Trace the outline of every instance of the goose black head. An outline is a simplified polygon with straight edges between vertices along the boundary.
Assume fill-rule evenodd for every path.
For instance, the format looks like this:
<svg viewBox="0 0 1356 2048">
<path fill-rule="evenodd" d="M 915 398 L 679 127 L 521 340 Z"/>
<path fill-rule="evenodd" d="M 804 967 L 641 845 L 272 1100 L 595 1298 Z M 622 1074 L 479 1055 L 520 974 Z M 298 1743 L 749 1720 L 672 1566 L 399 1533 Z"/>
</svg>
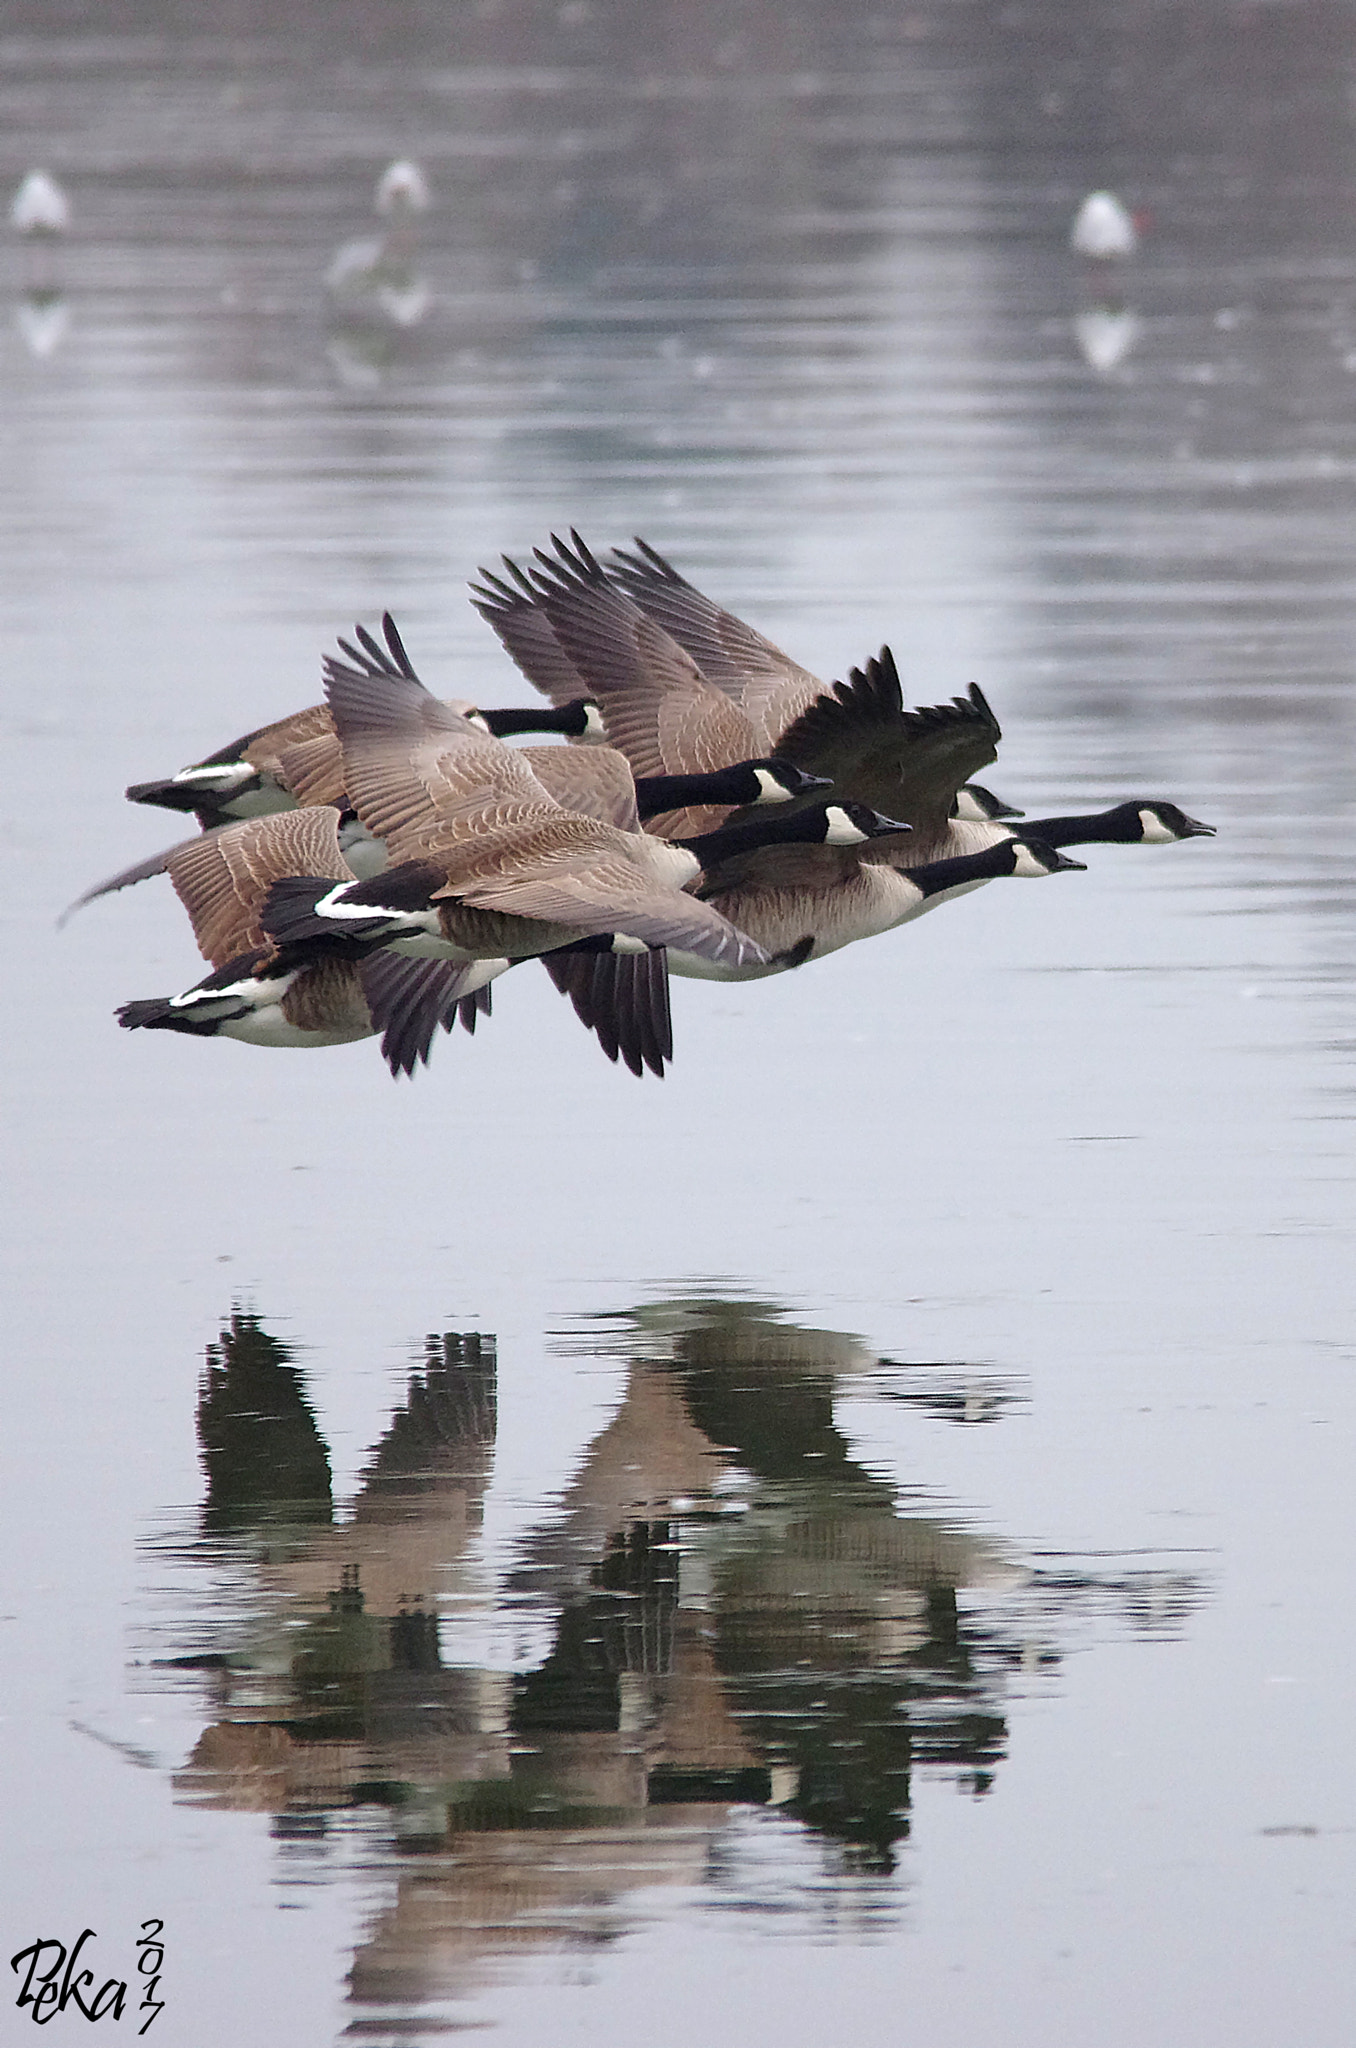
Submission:
<svg viewBox="0 0 1356 2048">
<path fill-rule="evenodd" d="M 744 807 L 762 807 L 784 803 L 831 788 L 832 778 L 811 773 L 786 760 L 773 757 L 740 762 L 719 773 L 721 798 Z"/>
<path fill-rule="evenodd" d="M 981 785 L 969 783 L 958 789 L 950 814 L 953 819 L 973 823 L 985 823 L 1024 816 L 1022 811 L 1006 802 Z"/>
<path fill-rule="evenodd" d="M 1166 801 L 1124 804 L 1120 809 L 1133 815 L 1134 829 L 1126 836 L 1145 844 L 1171 843 L 1196 836 L 1214 836 L 1216 828 L 1190 817 L 1176 805 Z"/>
<path fill-rule="evenodd" d="M 1086 864 L 1069 858 L 1057 849 L 1037 839 L 1030 839 L 1016 835 L 993 849 L 994 854 L 1008 857 L 1000 871 L 1019 877 L 1039 877 L 1062 871 L 1086 871 Z"/>
<path fill-rule="evenodd" d="M 860 844 L 876 838 L 910 832 L 913 828 L 907 823 L 891 819 L 863 804 L 853 801 L 844 801 L 821 807 L 824 826 L 821 836 L 824 844 L 843 846 Z"/>
</svg>

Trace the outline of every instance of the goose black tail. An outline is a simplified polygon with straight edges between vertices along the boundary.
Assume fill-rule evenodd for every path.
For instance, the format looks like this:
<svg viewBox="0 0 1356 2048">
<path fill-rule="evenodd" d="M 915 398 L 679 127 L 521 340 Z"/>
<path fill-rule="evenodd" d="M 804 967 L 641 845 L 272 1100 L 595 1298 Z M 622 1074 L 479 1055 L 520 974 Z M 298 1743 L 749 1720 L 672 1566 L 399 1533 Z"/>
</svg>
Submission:
<svg viewBox="0 0 1356 2048">
<path fill-rule="evenodd" d="M 132 1029 L 142 1028 L 175 1030 L 192 1035 L 212 1035 L 217 1022 L 206 1023 L 201 1019 L 193 1020 L 181 1009 L 175 1009 L 169 998 L 133 1000 L 120 1006 L 116 1013 L 121 1028 Z"/>
<path fill-rule="evenodd" d="M 333 877 L 289 876 L 272 883 L 259 914 L 262 928 L 279 948 L 298 946 L 310 951 L 350 957 L 363 948 L 363 942 L 387 930 L 389 922 L 377 913 L 369 924 L 363 919 L 346 920 L 342 926 L 316 912 L 315 905 L 337 887 Z"/>
</svg>

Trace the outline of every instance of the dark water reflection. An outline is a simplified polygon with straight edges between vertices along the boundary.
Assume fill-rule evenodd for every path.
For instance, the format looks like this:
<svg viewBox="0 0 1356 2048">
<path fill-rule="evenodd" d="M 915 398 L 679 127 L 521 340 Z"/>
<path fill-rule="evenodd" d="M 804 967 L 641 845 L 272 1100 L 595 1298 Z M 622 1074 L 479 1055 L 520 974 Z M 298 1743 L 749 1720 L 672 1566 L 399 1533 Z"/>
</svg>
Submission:
<svg viewBox="0 0 1356 2048">
<path fill-rule="evenodd" d="M 388 2024 L 522 1970 L 525 1956 L 620 1939 L 653 1885 L 683 1887 L 709 1906 L 780 1918 L 786 1935 L 828 1937 L 849 1897 L 853 1940 L 890 1925 L 927 1871 L 902 1864 L 916 1780 L 931 1775 L 976 1798 L 989 1792 L 1008 1757 L 1011 1699 L 1055 1678 L 1092 1623 L 1102 1640 L 1178 1637 L 1203 1595 L 1200 1574 L 1166 1557 L 1107 1565 L 1024 1557 L 915 1487 L 904 1493 L 856 1458 L 834 1415 L 837 1394 L 864 1383 L 960 1425 L 996 1418 L 1020 1391 L 986 1371 L 884 1360 L 857 1338 L 799 1326 L 772 1305 L 699 1295 L 592 1320 L 556 1346 L 581 1369 L 598 1356 L 625 1363 L 622 1397 L 557 1498 L 513 1503 L 519 1529 L 506 1572 L 488 1570 L 481 1541 L 496 1440 L 497 1344 L 487 1333 L 433 1335 L 364 1467 L 357 1495 L 336 1512 L 324 1439 L 293 1351 L 240 1310 L 208 1351 L 196 1418 L 207 1491 L 195 1534 L 165 1528 L 153 1541 L 159 1614 L 149 1639 L 159 1688 L 184 1671 L 206 1721 L 174 1783 L 177 1798 L 211 1808 L 269 1812 L 282 1857 L 348 1824 L 344 1855 L 361 1859 L 373 1917 L 348 1977 L 355 2020 L 380 2010 Z M 725 1843 L 741 1814 L 772 1824 L 771 1866 L 811 1845 L 818 1873 L 788 1883 L 731 1869 Z M 472 1661 L 466 1644 L 530 1636 L 539 1646 L 511 1663 Z"/>
</svg>

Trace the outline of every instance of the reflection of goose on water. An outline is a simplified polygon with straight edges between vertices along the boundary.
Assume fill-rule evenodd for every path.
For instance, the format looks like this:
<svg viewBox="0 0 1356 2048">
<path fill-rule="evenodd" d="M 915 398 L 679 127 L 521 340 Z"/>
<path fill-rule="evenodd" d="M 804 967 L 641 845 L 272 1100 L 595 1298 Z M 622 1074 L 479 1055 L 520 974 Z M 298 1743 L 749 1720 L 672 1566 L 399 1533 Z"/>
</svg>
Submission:
<svg viewBox="0 0 1356 2048">
<path fill-rule="evenodd" d="M 71 205 L 64 188 L 44 169 L 32 169 L 22 179 L 10 205 L 10 222 L 25 244 L 26 286 L 15 307 L 15 324 L 28 353 L 40 361 L 53 356 L 69 328 L 69 306 L 58 276 L 57 246 L 70 227 Z"/>
<path fill-rule="evenodd" d="M 878 1913 L 898 1909 L 889 1873 L 910 1825 L 912 1779 L 923 1768 L 982 1792 L 1006 1755 L 1011 1674 L 1059 1661 L 1047 1645 L 1068 1611 L 1080 1618 L 1103 1582 L 1077 1570 L 1032 1572 L 961 1520 L 911 1512 L 893 1484 L 858 1459 L 834 1418 L 835 1393 L 889 1367 L 857 1337 L 789 1324 L 775 1305 L 711 1297 L 671 1300 L 591 1323 L 561 1348 L 626 1358 L 627 1388 L 559 1498 L 541 1502 L 508 1584 L 492 1595 L 477 1546 L 495 1438 L 495 1341 L 486 1335 L 433 1337 L 346 1513 L 331 1509 L 327 1459 L 300 1374 L 253 1318 L 238 1316 L 211 1352 L 198 1418 L 210 1486 L 200 1566 L 213 1585 L 211 1649 L 173 1662 L 201 1671 L 217 1703 L 174 1789 L 200 1805 L 311 1815 L 374 1804 L 394 1894 L 365 1931 L 348 1983 L 359 2012 L 468 1995 L 511 1959 L 573 1948 L 630 1926 L 636 1891 L 659 1884 L 721 1887 L 715 1851 L 736 1809 L 779 1808 L 778 1825 L 821 1848 L 831 1907 L 849 1875 L 855 1900 Z M 505 1669 L 486 1668 L 468 1645 L 492 1621 L 517 1644 Z M 1183 1579 L 1165 1627 L 1181 1628 L 1195 1589 Z M 1112 1582 L 1122 1601 L 1144 1574 Z"/>
<path fill-rule="evenodd" d="M 1113 370 L 1129 355 L 1139 337 L 1142 324 L 1139 314 L 1131 307 L 1105 303 L 1084 306 L 1075 317 L 1073 324 L 1074 335 L 1081 354 L 1091 368 L 1103 373 Z"/>
<path fill-rule="evenodd" d="M 332 304 L 340 317 L 373 318 L 406 330 L 420 324 L 432 299 L 427 281 L 418 268 L 417 222 L 432 204 L 429 189 L 420 166 L 406 158 L 389 164 L 375 187 L 375 211 L 390 224 L 383 235 L 355 239 L 342 245 L 331 260 L 324 283 Z"/>
</svg>

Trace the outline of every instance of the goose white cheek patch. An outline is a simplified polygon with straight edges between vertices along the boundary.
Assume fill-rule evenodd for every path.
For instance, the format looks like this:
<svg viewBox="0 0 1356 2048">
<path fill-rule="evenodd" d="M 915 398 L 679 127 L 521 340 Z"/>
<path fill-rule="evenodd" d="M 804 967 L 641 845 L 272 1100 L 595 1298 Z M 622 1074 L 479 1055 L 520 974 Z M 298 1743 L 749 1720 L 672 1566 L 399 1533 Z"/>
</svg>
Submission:
<svg viewBox="0 0 1356 2048">
<path fill-rule="evenodd" d="M 1153 844 L 1174 843 L 1178 836 L 1166 826 L 1154 812 L 1146 808 L 1140 810 L 1139 814 L 1142 830 L 1142 843 Z"/>
</svg>

